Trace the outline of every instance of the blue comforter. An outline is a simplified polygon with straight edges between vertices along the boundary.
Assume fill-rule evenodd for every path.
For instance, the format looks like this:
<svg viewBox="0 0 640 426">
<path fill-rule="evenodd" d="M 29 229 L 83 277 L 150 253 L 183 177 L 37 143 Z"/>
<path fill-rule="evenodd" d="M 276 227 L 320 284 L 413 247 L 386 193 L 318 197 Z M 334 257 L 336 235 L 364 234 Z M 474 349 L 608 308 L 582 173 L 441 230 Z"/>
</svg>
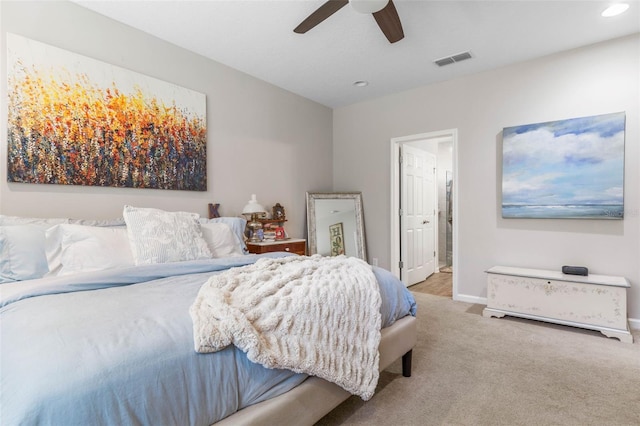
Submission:
<svg viewBox="0 0 640 426">
<path fill-rule="evenodd" d="M 208 425 L 250 405 L 286 392 L 305 380 L 306 376 L 285 370 L 271 370 L 248 361 L 244 353 L 232 346 L 214 354 L 199 354 L 194 351 L 192 323 L 188 311 L 200 288 L 211 275 L 227 269 L 252 263 L 262 256 L 277 257 L 285 254 L 272 254 L 144 266 L 0 285 L 0 424 L 89 425 Z M 396 319 L 415 313 L 415 300 L 402 284 L 386 270 L 373 268 L 382 290 L 382 327 L 390 326 Z"/>
</svg>

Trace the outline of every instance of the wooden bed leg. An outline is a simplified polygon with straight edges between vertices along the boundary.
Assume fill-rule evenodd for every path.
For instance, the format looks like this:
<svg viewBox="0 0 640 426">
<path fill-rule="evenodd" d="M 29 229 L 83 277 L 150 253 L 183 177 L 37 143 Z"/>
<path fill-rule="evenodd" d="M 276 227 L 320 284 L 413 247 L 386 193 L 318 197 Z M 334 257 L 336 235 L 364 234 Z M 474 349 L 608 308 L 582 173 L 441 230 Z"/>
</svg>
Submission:
<svg viewBox="0 0 640 426">
<path fill-rule="evenodd" d="M 412 350 L 410 350 L 402 356 L 402 375 L 405 377 L 411 377 L 412 359 Z"/>
</svg>

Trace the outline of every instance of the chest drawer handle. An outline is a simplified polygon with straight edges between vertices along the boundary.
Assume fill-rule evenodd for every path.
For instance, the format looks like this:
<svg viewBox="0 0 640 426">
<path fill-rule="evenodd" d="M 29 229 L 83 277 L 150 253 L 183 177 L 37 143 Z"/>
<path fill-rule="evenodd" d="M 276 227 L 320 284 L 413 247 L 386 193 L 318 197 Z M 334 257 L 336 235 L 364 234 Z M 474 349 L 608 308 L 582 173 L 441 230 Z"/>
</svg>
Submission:
<svg viewBox="0 0 640 426">
<path fill-rule="evenodd" d="M 287 251 L 290 251 L 290 249 L 291 248 L 287 247 L 286 246 L 285 251 L 289 252 Z"/>
</svg>

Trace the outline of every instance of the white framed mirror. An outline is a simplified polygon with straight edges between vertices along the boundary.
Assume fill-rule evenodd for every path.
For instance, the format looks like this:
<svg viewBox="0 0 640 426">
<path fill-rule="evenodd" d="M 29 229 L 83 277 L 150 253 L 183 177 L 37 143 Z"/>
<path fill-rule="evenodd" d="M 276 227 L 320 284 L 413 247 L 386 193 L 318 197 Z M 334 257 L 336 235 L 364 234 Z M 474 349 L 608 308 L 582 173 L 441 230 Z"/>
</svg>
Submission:
<svg viewBox="0 0 640 426">
<path fill-rule="evenodd" d="M 334 192 L 328 193 L 306 192 L 307 216 L 307 231 L 308 251 L 310 255 L 319 254 L 326 256 L 334 256 L 342 254 L 367 261 L 365 233 L 362 205 L 362 194 L 358 192 Z"/>
</svg>

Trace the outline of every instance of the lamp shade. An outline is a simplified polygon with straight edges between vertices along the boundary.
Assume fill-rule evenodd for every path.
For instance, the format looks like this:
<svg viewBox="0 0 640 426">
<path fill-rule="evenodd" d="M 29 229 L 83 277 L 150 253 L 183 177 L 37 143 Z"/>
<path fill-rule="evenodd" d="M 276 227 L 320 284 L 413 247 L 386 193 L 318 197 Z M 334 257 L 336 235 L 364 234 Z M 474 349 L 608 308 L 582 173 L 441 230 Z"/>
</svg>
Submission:
<svg viewBox="0 0 640 426">
<path fill-rule="evenodd" d="M 369 13 L 373 13 L 377 12 L 381 10 L 388 4 L 389 0 L 350 0 L 349 2 L 353 9 L 360 13 L 366 14 Z"/>
<path fill-rule="evenodd" d="M 244 207 L 242 213 L 242 214 L 265 213 L 266 211 L 264 207 L 260 204 L 258 202 L 255 194 L 252 194 L 251 198 L 248 202 Z"/>
</svg>

